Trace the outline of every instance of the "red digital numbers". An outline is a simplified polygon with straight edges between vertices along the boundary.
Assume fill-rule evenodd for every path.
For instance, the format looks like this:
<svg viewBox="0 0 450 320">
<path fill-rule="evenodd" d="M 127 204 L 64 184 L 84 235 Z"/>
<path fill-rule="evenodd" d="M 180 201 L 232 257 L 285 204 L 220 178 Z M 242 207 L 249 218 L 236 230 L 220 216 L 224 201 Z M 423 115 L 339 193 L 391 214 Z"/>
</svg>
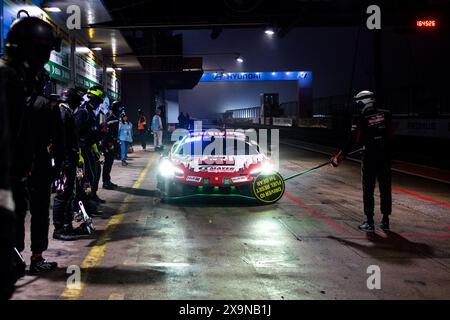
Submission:
<svg viewBox="0 0 450 320">
<path fill-rule="evenodd" d="M 417 20 L 416 22 L 416 26 L 420 28 L 436 28 L 437 26 L 437 21 L 435 20 Z"/>
</svg>

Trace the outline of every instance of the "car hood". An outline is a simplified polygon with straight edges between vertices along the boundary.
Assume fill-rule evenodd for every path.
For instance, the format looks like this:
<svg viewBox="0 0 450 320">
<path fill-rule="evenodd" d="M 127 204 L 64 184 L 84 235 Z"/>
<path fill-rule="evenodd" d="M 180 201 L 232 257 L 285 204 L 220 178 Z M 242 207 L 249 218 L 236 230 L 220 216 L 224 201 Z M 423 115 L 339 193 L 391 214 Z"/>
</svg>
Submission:
<svg viewBox="0 0 450 320">
<path fill-rule="evenodd" d="M 243 156 L 185 156 L 172 158 L 172 160 L 175 164 L 184 166 L 184 168 L 192 172 L 238 172 L 247 169 L 252 166 L 267 160 L 265 155 L 259 154 L 261 155 Z"/>
</svg>

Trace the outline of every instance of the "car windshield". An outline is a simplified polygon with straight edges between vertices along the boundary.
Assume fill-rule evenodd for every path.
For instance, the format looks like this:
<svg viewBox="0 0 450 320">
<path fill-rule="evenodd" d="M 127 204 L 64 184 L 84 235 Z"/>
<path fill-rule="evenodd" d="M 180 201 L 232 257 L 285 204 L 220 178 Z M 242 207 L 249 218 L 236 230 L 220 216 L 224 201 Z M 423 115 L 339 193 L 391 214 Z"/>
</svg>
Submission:
<svg viewBox="0 0 450 320">
<path fill-rule="evenodd" d="M 204 137 L 200 136 L 198 137 L 190 137 L 186 139 L 184 143 L 179 146 L 176 151 L 176 154 L 182 156 L 248 156 L 259 155 L 258 146 L 255 144 L 247 142 L 243 139 L 239 139 L 235 137 Z"/>
</svg>

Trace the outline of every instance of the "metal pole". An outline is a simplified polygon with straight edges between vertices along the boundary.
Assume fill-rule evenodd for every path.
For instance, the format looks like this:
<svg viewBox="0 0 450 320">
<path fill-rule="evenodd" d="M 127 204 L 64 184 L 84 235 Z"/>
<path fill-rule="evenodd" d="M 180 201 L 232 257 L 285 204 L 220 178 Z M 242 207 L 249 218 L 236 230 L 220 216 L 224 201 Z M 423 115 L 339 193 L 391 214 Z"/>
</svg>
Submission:
<svg viewBox="0 0 450 320">
<path fill-rule="evenodd" d="M 301 172 L 294 175 L 288 177 L 283 180 L 286 181 L 287 181 L 295 178 L 309 173 L 323 167 L 328 165 L 331 164 L 331 160 L 329 160 L 326 162 L 311 168 L 305 170 Z M 352 152 L 351 152 L 346 156 L 349 156 L 360 152 L 364 149 L 359 149 Z"/>
<path fill-rule="evenodd" d="M 383 76 L 382 45 L 382 30 L 373 30 L 373 46 L 374 64 L 375 86 L 375 94 L 377 98 L 378 103 L 380 106 L 384 106 L 384 101 L 383 80 Z"/>
<path fill-rule="evenodd" d="M 70 37 L 69 39 L 70 43 L 70 55 L 69 59 L 70 63 L 70 79 L 69 84 L 70 82 L 70 87 L 75 88 L 76 84 L 76 74 L 77 76 L 76 67 L 76 61 L 75 57 L 76 47 L 76 41 L 75 37 L 71 36 Z"/>
<path fill-rule="evenodd" d="M 349 88 L 349 91 L 347 103 L 347 111 L 349 111 L 350 110 L 353 94 L 354 81 L 357 64 L 359 49 L 360 35 L 361 31 L 361 27 L 358 27 L 355 41 L 355 45 L 353 58 L 352 63 L 352 70 Z"/>
</svg>

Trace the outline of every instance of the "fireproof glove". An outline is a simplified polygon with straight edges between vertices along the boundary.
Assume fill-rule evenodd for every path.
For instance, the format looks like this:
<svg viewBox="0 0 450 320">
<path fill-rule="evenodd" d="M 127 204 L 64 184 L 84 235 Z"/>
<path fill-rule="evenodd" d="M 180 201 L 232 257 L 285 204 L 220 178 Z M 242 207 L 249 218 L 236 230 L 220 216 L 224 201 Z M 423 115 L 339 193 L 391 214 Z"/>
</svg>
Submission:
<svg viewBox="0 0 450 320">
<path fill-rule="evenodd" d="M 99 150 L 98 151 L 98 147 L 97 144 L 93 144 L 92 146 L 92 150 L 97 158 L 100 158 L 101 154 Z"/>
<path fill-rule="evenodd" d="M 84 159 L 81 153 L 81 149 L 79 149 L 78 154 L 78 165 L 79 167 L 83 167 L 84 165 Z"/>
<path fill-rule="evenodd" d="M 336 168 L 337 167 L 342 163 L 343 159 L 343 153 L 341 150 L 340 152 L 336 154 L 336 155 L 332 157 L 330 161 L 332 166 Z"/>
</svg>

